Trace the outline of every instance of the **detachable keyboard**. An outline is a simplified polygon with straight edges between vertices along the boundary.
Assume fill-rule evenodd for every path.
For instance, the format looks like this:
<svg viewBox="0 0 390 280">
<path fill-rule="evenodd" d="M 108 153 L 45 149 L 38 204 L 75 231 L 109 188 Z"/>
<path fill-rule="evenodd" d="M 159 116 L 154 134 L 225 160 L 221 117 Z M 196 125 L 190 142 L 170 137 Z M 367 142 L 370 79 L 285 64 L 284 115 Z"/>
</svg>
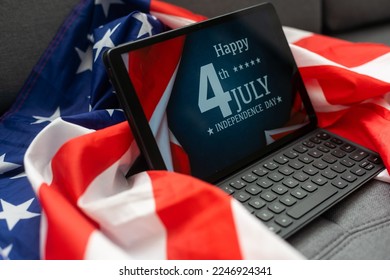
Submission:
<svg viewBox="0 0 390 280">
<path fill-rule="evenodd" d="M 268 228 L 281 236 L 286 238 L 315 218 L 372 178 L 385 168 L 378 155 L 358 145 L 334 135 L 327 131 L 318 129 L 307 136 L 290 144 L 283 149 L 246 169 L 233 178 L 224 181 L 219 187 L 239 201 L 256 217 L 266 224 Z"/>
</svg>

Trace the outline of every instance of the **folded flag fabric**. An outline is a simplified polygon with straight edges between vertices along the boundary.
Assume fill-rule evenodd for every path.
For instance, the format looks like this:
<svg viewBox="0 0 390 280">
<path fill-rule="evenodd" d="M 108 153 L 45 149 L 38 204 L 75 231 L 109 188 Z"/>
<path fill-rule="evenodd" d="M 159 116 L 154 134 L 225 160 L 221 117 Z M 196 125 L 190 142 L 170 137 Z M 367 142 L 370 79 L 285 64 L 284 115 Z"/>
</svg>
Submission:
<svg viewBox="0 0 390 280">
<path fill-rule="evenodd" d="M 13 107 L 0 119 L 0 259 L 250 259 L 292 259 L 303 257 L 284 241 L 271 233 L 234 200 L 209 184 L 182 174 L 158 171 L 146 171 L 126 179 L 125 174 L 139 154 L 128 125 L 113 93 L 101 59 L 104 51 L 121 43 L 137 39 L 205 19 L 184 9 L 158 1 L 130 0 L 85 0 L 75 7 L 33 70 Z M 389 125 L 390 61 L 390 47 L 373 44 L 355 44 L 289 28 L 284 29 L 318 114 L 320 125 L 378 152 L 388 167 L 390 162 L 387 144 L 390 137 Z M 389 177 L 385 172 L 381 177 L 385 180 Z M 210 207 L 210 202 L 218 207 Z"/>
</svg>

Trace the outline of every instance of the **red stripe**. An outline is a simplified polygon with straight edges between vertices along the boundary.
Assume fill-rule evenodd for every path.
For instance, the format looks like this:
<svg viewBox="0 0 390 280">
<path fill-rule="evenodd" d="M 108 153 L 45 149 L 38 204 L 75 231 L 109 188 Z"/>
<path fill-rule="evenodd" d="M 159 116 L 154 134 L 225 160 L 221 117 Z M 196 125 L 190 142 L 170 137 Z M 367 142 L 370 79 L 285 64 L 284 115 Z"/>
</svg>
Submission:
<svg viewBox="0 0 390 280">
<path fill-rule="evenodd" d="M 304 80 L 316 79 L 319 83 L 325 95 L 327 100 L 330 104 L 347 105 L 351 105 L 362 102 L 374 97 L 380 97 L 389 92 L 390 92 L 390 84 L 379 80 L 369 76 L 356 73 L 347 69 L 327 65 L 329 66 L 313 66 L 300 68 L 300 71 Z"/>
<path fill-rule="evenodd" d="M 347 67 L 355 67 L 366 63 L 378 57 L 390 52 L 390 48 L 385 45 L 370 43 L 354 43 L 342 40 L 321 35 L 315 34 L 315 35 L 302 39 L 294 43 L 296 45 L 302 47 L 320 55 L 330 60 Z"/>
<path fill-rule="evenodd" d="M 129 56 L 129 75 L 145 112 L 147 119 L 150 119 L 168 84 L 172 77 L 180 59 L 185 37 L 183 36 L 157 44 L 151 47 L 141 49 L 137 51 L 133 51 Z"/>
<path fill-rule="evenodd" d="M 86 216 L 78 207 L 77 203 L 79 198 L 95 178 L 119 159 L 128 149 L 132 140 L 127 121 L 123 123 L 89 134 L 73 139 L 63 145 L 55 155 L 52 160 L 52 164 L 53 180 L 50 186 L 44 185 L 41 189 L 39 195 L 48 220 L 48 231 L 45 249 L 45 258 L 52 259 L 82 259 L 89 236 L 92 232 L 98 226 Z"/>
<path fill-rule="evenodd" d="M 192 20 L 197 21 L 201 21 L 206 19 L 206 17 L 194 13 L 188 10 L 181 7 L 176 6 L 172 4 L 167 3 L 160 1 L 155 0 L 151 0 L 150 5 L 150 10 L 156 12 L 162 13 L 175 16 L 181 17 Z"/>
<path fill-rule="evenodd" d="M 182 147 L 177 145 L 173 143 L 170 144 L 171 147 L 172 157 L 174 169 L 177 173 L 178 172 L 185 174 L 191 174 L 191 169 L 189 160 L 188 156 L 185 152 Z"/>
<path fill-rule="evenodd" d="M 157 213 L 167 230 L 167 259 L 240 259 L 242 258 L 232 213 L 230 198 L 220 191 L 206 183 L 191 177 L 174 173 L 164 172 L 148 172 L 152 181 Z"/>
<path fill-rule="evenodd" d="M 94 231 L 96 226 L 87 218 L 71 203 L 70 203 L 56 185 L 49 186 L 45 184 L 40 187 L 39 194 L 40 202 L 46 214 L 47 222 L 48 226 L 47 231 L 47 236 L 45 242 L 43 259 L 84 259 L 85 248 L 89 238 L 90 234 Z"/>
</svg>

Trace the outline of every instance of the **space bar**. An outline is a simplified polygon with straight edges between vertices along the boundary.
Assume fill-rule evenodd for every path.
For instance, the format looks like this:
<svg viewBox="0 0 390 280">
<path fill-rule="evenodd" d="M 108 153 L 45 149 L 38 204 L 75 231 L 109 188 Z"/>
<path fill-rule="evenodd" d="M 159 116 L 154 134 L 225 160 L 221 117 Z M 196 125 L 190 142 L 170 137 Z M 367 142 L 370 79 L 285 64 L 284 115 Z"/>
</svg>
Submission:
<svg viewBox="0 0 390 280">
<path fill-rule="evenodd" d="M 298 204 L 287 211 L 287 214 L 292 217 L 296 219 L 298 219 L 329 198 L 338 192 L 337 190 L 332 188 L 333 187 L 322 187 L 316 192 L 305 200 L 299 204 Z"/>
</svg>

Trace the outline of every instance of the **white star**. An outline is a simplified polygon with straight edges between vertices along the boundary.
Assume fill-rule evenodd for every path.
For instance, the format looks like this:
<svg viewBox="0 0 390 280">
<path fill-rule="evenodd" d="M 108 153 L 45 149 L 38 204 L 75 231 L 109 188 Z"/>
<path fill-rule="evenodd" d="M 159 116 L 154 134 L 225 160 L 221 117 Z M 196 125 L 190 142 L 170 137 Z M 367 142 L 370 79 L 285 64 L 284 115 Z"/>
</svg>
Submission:
<svg viewBox="0 0 390 280">
<path fill-rule="evenodd" d="M 17 179 L 27 177 L 26 173 L 24 172 L 21 173 L 15 176 L 9 178 L 12 179 Z"/>
<path fill-rule="evenodd" d="M 21 166 L 21 165 L 16 164 L 8 162 L 5 161 L 5 155 L 7 154 L 2 154 L 4 155 L 0 156 L 0 174 L 3 174 L 7 172 L 15 169 Z"/>
<path fill-rule="evenodd" d="M 1 256 L 3 260 L 9 260 L 9 255 L 12 249 L 12 244 L 8 245 L 7 247 L 3 248 L 0 247 L 0 256 Z"/>
<path fill-rule="evenodd" d="M 139 31 L 137 38 L 138 38 L 146 34 L 148 34 L 150 37 L 152 34 L 152 29 L 153 27 L 148 20 L 148 18 L 146 14 L 142 13 L 138 13 L 132 16 L 143 24 L 142 25 Z"/>
<path fill-rule="evenodd" d="M 37 124 L 45 122 L 51 122 L 60 117 L 61 117 L 60 110 L 59 106 L 51 116 L 47 117 L 39 116 L 32 116 L 37 120 L 34 122 L 30 124 Z"/>
<path fill-rule="evenodd" d="M 41 214 L 29 212 L 28 210 L 27 210 L 33 201 L 35 199 L 33 198 L 23 203 L 18 205 L 14 205 L 7 202 L 1 199 L 0 198 L 0 203 L 2 206 L 3 210 L 0 214 L 0 219 L 5 219 L 9 230 L 12 230 L 14 227 L 20 220 L 25 219 L 29 219 L 40 215 Z"/>
<path fill-rule="evenodd" d="M 78 48 L 76 47 L 75 49 L 81 61 L 76 73 L 76 74 L 81 73 L 88 70 L 92 71 L 92 67 L 93 63 L 92 59 L 93 55 L 93 51 L 91 46 L 89 46 L 87 50 L 84 52 Z"/>
<path fill-rule="evenodd" d="M 103 11 L 106 17 L 108 16 L 109 9 L 111 4 L 125 4 L 120 0 L 95 0 L 95 5 L 102 5 Z"/>
<path fill-rule="evenodd" d="M 115 31 L 118 27 L 119 27 L 120 23 L 114 27 L 113 30 L 109 29 L 107 31 L 103 37 L 102 39 L 95 43 L 95 44 L 93 47 L 93 49 L 97 49 L 94 61 L 96 61 L 100 54 L 103 49 L 104 48 L 106 47 L 111 48 L 115 46 L 110 37 Z"/>
<path fill-rule="evenodd" d="M 209 136 L 213 134 L 214 134 L 213 130 L 214 129 L 210 128 L 207 130 L 209 134 Z"/>
</svg>

